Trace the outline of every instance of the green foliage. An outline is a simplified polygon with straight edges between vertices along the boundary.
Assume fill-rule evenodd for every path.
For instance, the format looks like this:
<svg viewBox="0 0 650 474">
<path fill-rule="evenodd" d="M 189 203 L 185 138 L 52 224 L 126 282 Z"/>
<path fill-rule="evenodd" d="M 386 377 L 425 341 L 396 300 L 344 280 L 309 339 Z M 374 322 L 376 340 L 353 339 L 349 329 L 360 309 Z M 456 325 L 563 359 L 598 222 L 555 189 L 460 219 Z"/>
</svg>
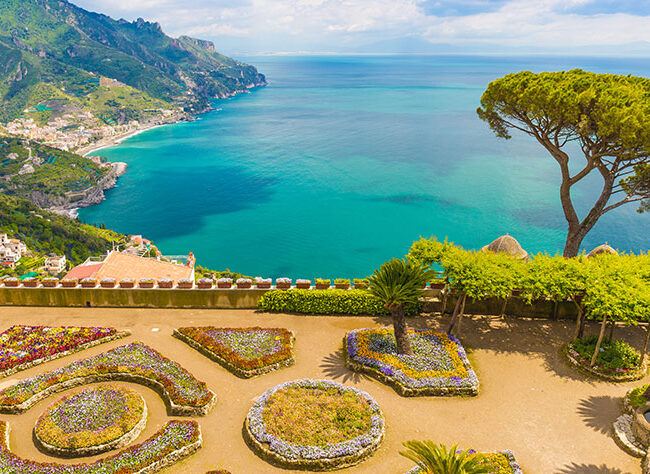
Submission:
<svg viewBox="0 0 650 474">
<path fill-rule="evenodd" d="M 28 248 L 42 255 L 53 253 L 66 256 L 68 260 L 75 264 L 81 263 L 90 256 L 101 254 L 112 248 L 113 243 L 123 243 L 127 241 L 126 236 L 107 230 L 103 230 L 66 217 L 45 211 L 24 200 L 0 194 L 0 232 L 4 232 L 25 242 Z"/>
<path fill-rule="evenodd" d="M 550 256 L 546 254 L 538 254 L 529 262 L 525 266 L 520 285 L 523 297 L 529 302 L 535 299 L 549 299 L 555 301 L 569 300 L 586 289 L 594 261 L 581 256 L 574 258 L 567 258 L 560 256 Z"/>
<path fill-rule="evenodd" d="M 358 315 L 362 314 L 373 315 L 385 315 L 389 314 L 388 310 L 384 307 L 382 301 L 365 290 L 354 289 L 350 290 L 343 290 L 331 289 L 318 291 L 312 290 L 293 289 L 289 290 L 277 290 L 266 292 L 258 302 L 258 309 L 267 312 L 279 312 L 309 314 L 333 314 Z M 419 303 L 409 305 L 405 308 L 407 314 L 419 314 Z"/>
<path fill-rule="evenodd" d="M 364 279 L 353 279 L 354 287 L 357 289 L 368 289 L 370 285 L 370 281 L 369 280 L 364 278 Z"/>
<path fill-rule="evenodd" d="M 639 363 L 640 357 L 639 353 L 627 343 L 621 340 L 611 341 L 603 340 L 596 362 L 597 366 L 608 369 L 632 369 L 637 367 Z M 573 340 L 572 346 L 580 356 L 587 360 L 590 360 L 595 350 L 598 337 L 596 336 Z"/>
<path fill-rule="evenodd" d="M 213 270 L 197 265 L 195 267 L 195 276 L 197 280 L 201 278 L 214 279 L 227 278 L 231 278 L 234 283 L 237 279 L 244 278 L 254 280 L 254 278 L 245 275 L 237 272 L 233 272 L 228 269 L 221 271 L 217 271 Z"/>
<path fill-rule="evenodd" d="M 422 470 L 424 474 L 489 474 L 490 470 L 482 461 L 482 456 L 468 451 L 459 451 L 456 444 L 449 449 L 443 444 L 437 444 L 430 441 L 417 441 L 413 440 L 402 443 L 408 449 L 405 451 L 399 451 L 401 455 L 416 463 Z"/>
<path fill-rule="evenodd" d="M 349 279 L 339 278 L 337 279 L 335 279 L 334 282 L 337 285 L 350 285 L 350 283 L 351 283 Z"/>
<path fill-rule="evenodd" d="M 369 279 L 371 284 L 370 293 L 383 303 L 385 307 L 392 311 L 397 307 L 409 304 L 416 304 L 423 292 L 424 287 L 433 274 L 432 270 L 427 270 L 422 266 L 414 263 L 410 263 L 402 259 L 393 259 L 385 263 L 371 275 Z"/>
<path fill-rule="evenodd" d="M 635 388 L 628 394 L 628 400 L 630 404 L 633 408 L 637 408 L 644 405 L 650 401 L 644 397 L 644 394 L 650 385 L 650 384 L 645 384 Z"/>
</svg>

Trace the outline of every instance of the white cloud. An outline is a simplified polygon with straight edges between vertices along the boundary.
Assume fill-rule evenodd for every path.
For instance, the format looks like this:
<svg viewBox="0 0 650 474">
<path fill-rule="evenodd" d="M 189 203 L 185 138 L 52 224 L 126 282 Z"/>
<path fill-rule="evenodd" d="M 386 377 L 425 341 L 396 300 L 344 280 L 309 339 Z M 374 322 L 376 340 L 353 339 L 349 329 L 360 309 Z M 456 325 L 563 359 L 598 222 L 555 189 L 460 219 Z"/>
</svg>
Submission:
<svg viewBox="0 0 650 474">
<path fill-rule="evenodd" d="M 103 0 L 76 0 L 82 6 L 97 10 L 111 9 L 103 13 L 134 19 L 137 15 L 160 22 L 165 30 L 173 35 L 188 34 L 216 40 L 221 44 L 258 44 L 270 50 L 333 50 L 399 37 L 419 37 L 436 43 L 506 45 L 561 51 L 568 46 L 617 45 L 650 40 L 650 15 L 630 12 L 629 1 L 626 13 L 617 12 L 589 14 L 589 8 L 616 5 L 609 0 L 490 0 L 435 1 L 429 0 L 143 0 L 113 0 L 108 7 Z M 454 16 L 445 16 L 444 12 L 454 7 Z"/>
</svg>

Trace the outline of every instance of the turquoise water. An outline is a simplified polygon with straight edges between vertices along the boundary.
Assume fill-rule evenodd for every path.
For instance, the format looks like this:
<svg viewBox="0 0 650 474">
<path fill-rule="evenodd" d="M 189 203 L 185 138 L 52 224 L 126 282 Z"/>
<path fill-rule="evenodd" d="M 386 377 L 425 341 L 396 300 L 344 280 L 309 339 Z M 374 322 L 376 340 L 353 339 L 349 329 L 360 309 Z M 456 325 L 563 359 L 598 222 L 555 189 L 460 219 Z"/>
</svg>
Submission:
<svg viewBox="0 0 650 474">
<path fill-rule="evenodd" d="M 130 166 L 116 188 L 107 192 L 107 201 L 80 211 L 80 220 L 104 224 L 120 232 L 142 234 L 156 242 L 166 254 L 196 253 L 199 264 L 216 269 L 229 269 L 252 275 L 300 278 L 365 276 L 390 257 L 402 256 L 419 236 L 447 237 L 467 248 L 479 248 L 505 232 L 515 236 L 529 252 L 562 252 L 566 226 L 559 203 L 559 171 L 554 161 L 533 140 L 519 134 L 509 141 L 499 140 L 474 113 L 487 82 L 509 72 L 525 69 L 537 71 L 580 67 L 594 71 L 650 75 L 650 65 L 644 59 L 522 58 L 431 56 L 301 57 L 245 57 L 269 78 L 270 86 L 215 104 L 220 110 L 203 115 L 195 122 L 161 127 L 133 137 L 119 146 L 97 152 L 113 161 L 126 161 Z M 634 204 L 605 216 L 583 243 L 589 249 L 605 241 L 621 249 L 636 251 L 650 248 L 650 216 L 636 214 Z M 575 196 L 582 211 L 592 202 L 600 184 L 595 178 L 576 191 Z"/>
</svg>

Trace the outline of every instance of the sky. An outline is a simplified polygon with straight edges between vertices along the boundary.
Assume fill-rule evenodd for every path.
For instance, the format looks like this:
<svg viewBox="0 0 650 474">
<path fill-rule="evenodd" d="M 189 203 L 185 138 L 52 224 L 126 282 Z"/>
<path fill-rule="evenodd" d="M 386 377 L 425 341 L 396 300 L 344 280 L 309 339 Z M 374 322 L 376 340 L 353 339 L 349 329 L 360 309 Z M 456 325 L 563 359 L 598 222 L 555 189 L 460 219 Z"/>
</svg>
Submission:
<svg viewBox="0 0 650 474">
<path fill-rule="evenodd" d="M 356 52 L 372 53 L 393 52 L 470 52 L 552 53 L 650 55 L 650 0 L 238 0 L 71 0 L 76 4 L 87 9 L 130 20 L 140 17 L 160 23 L 166 33 L 175 36 L 184 34 L 214 41 L 220 51 L 226 53 L 250 54 L 286 52 Z"/>
</svg>

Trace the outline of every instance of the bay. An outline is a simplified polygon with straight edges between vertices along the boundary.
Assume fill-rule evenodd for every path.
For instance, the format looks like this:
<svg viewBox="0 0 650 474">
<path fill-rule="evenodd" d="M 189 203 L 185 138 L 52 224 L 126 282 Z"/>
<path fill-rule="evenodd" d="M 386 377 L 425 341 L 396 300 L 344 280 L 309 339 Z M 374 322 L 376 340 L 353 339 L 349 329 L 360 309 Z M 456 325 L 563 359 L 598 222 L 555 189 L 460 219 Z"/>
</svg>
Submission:
<svg viewBox="0 0 650 474">
<path fill-rule="evenodd" d="M 599 58 L 442 56 L 267 56 L 242 58 L 267 75 L 269 86 L 216 103 L 217 110 L 200 116 L 198 121 L 155 128 L 95 153 L 130 165 L 102 204 L 79 210 L 81 220 L 152 239 L 167 254 L 195 253 L 199 264 L 214 269 L 229 269 L 254 276 L 305 278 L 363 277 L 389 258 L 405 255 L 412 242 L 422 236 L 446 237 L 466 248 L 479 248 L 505 233 L 515 236 L 528 252 L 561 253 L 567 229 L 559 202 L 559 167 L 532 138 L 516 133 L 511 141 L 497 139 L 475 112 L 487 83 L 503 75 L 520 70 L 542 71 L 581 68 L 593 71 L 650 76 L 650 65 L 645 59 Z M 582 244 L 588 250 L 604 242 L 622 250 L 638 252 L 650 248 L 650 216 L 638 214 L 633 204 L 604 216 Z M 599 192 L 600 182 L 595 175 L 574 191 L 579 210 L 584 214 Z M 581 165 L 579 154 L 573 153 L 574 164 Z"/>
</svg>

